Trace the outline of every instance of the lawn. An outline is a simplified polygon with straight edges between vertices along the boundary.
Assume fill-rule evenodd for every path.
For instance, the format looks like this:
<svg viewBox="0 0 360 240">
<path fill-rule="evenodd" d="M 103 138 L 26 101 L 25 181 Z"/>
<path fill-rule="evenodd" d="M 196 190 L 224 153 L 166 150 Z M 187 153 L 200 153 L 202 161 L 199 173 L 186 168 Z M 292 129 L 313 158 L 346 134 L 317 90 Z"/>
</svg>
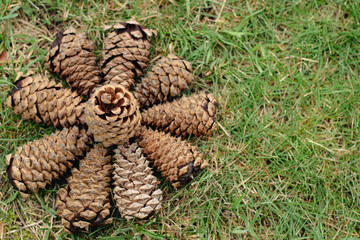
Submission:
<svg viewBox="0 0 360 240">
<path fill-rule="evenodd" d="M 238 239 L 354 239 L 360 236 L 360 167 L 359 161 L 360 133 L 359 119 L 360 115 L 360 1 L 290 0 L 262 0 L 140 1 L 83 1 L 83 3 L 60 0 L 30 1 L 1 0 L 0 5 L 0 49 L 6 49 L 9 56 L 7 62 L 0 63 L 0 234 L 5 239 Z M 23 120 L 6 107 L 5 100 L 17 73 L 30 70 L 50 76 L 43 63 L 47 51 L 58 31 L 71 26 L 84 30 L 97 46 L 96 55 L 100 53 L 104 36 L 103 24 L 128 20 L 132 17 L 145 26 L 158 30 L 158 35 L 153 41 L 152 57 L 167 54 L 170 49 L 179 56 L 193 63 L 195 82 L 185 94 L 201 91 L 213 92 L 220 105 L 217 117 L 217 130 L 212 136 L 185 139 L 197 146 L 209 163 L 208 169 L 182 189 L 175 190 L 163 180 L 160 187 L 164 192 L 163 209 L 149 220 L 124 220 L 117 211 L 113 210 L 114 223 L 75 237 L 66 235 L 54 208 L 57 189 L 66 182 L 58 182 L 28 199 L 23 199 L 10 185 L 6 176 L 5 156 L 23 144 L 55 131 L 55 129 Z"/>
</svg>

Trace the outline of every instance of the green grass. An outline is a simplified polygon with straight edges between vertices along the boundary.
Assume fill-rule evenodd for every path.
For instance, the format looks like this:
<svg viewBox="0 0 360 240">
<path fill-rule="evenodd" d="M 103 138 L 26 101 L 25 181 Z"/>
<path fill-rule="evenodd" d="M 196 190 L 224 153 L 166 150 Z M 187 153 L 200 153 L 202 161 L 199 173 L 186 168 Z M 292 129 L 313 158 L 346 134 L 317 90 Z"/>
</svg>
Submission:
<svg viewBox="0 0 360 240">
<path fill-rule="evenodd" d="M 360 236 L 360 166 L 359 162 L 360 72 L 360 1 L 289 0 L 167 1 L 105 1 L 94 0 L 82 3 L 58 0 L 12 2 L 4 0 L 0 3 L 0 47 L 4 45 L 10 54 L 9 62 L 0 66 L 0 142 L 0 224 L 5 226 L 5 239 L 153 239 L 353 239 Z M 187 140 L 199 147 L 210 164 L 210 168 L 185 188 L 175 191 L 166 183 L 161 184 L 165 197 L 162 211 L 147 221 L 126 221 L 114 210 L 114 224 L 77 237 L 65 235 L 54 210 L 54 199 L 59 186 L 55 184 L 28 199 L 22 199 L 7 181 L 5 170 L 5 156 L 26 142 L 50 133 L 53 129 L 23 121 L 5 106 L 6 95 L 17 73 L 28 69 L 45 74 L 43 59 L 57 31 L 70 26 L 84 29 L 97 45 L 97 54 L 101 51 L 104 24 L 130 19 L 132 16 L 144 25 L 158 30 L 158 36 L 154 41 L 153 56 L 169 53 L 169 46 L 178 55 L 193 63 L 196 80 L 188 93 L 205 90 L 213 93 L 220 103 L 217 130 L 213 136 Z"/>
</svg>

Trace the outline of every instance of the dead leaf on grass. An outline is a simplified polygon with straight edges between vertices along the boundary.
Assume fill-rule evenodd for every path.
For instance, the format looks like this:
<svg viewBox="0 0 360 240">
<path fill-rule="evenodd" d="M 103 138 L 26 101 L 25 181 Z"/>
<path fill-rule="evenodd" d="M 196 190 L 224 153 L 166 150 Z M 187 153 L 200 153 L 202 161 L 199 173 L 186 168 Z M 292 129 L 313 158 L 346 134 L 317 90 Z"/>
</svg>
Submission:
<svg viewBox="0 0 360 240">
<path fill-rule="evenodd" d="M 8 54 L 6 50 L 3 50 L 0 54 L 0 64 L 6 62 L 8 59 Z"/>
</svg>

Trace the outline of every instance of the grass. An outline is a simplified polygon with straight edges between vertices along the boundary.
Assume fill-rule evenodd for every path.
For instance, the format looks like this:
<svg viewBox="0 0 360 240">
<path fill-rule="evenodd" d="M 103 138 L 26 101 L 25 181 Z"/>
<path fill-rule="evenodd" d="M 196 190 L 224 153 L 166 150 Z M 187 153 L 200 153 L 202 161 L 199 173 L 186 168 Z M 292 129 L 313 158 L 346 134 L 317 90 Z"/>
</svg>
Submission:
<svg viewBox="0 0 360 240">
<path fill-rule="evenodd" d="M 0 41 L 10 54 L 9 62 L 0 64 L 0 142 L 0 234 L 5 239 L 239 239 L 354 239 L 360 236 L 360 175 L 359 152 L 360 83 L 359 78 L 360 64 L 360 0 L 344 1 L 307 0 L 301 1 L 276 0 L 270 1 L 261 0 L 143 1 L 86 1 L 82 3 L 59 0 L 31 1 L 17 1 L 3 0 L 0 4 Z M 105 23 L 127 20 L 133 16 L 144 25 L 158 30 L 158 36 L 154 41 L 153 56 L 167 53 L 171 47 L 175 53 L 193 63 L 196 80 L 188 93 L 205 90 L 213 92 L 220 103 L 217 131 L 213 136 L 187 140 L 199 147 L 210 164 L 210 168 L 185 188 L 175 192 L 166 182 L 161 184 L 165 197 L 162 211 L 147 221 L 126 221 L 114 210 L 114 223 L 87 234 L 72 236 L 63 233 L 61 224 L 54 211 L 54 199 L 59 185 L 55 184 L 28 199 L 22 199 L 7 181 L 5 170 L 5 155 L 13 153 L 18 146 L 54 131 L 54 129 L 23 121 L 5 106 L 6 93 L 11 87 L 17 72 L 29 69 L 46 74 L 42 61 L 57 31 L 69 26 L 83 29 L 96 44 L 99 55 L 104 35 L 102 27 Z"/>
</svg>

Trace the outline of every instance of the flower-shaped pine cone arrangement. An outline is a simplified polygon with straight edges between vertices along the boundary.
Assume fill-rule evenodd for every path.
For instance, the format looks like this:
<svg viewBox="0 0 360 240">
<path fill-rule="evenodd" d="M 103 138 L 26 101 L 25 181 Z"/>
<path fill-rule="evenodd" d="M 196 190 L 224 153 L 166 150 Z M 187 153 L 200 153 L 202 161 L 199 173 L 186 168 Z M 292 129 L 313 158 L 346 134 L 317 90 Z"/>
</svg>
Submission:
<svg viewBox="0 0 360 240">
<path fill-rule="evenodd" d="M 150 37 L 156 35 L 156 31 L 148 29 L 132 20 L 105 27 L 107 35 L 103 42 L 103 48 L 99 68 L 94 52 L 94 44 L 82 33 L 72 28 L 59 33 L 52 45 L 45 59 L 45 65 L 50 71 L 63 77 L 75 92 L 43 76 L 29 72 L 25 74 L 19 74 L 7 98 L 7 106 L 24 119 L 60 128 L 51 135 L 28 143 L 18 148 L 15 153 L 6 156 L 7 172 L 10 183 L 25 197 L 42 189 L 71 170 L 71 175 L 67 180 L 67 185 L 59 190 L 56 203 L 58 214 L 67 232 L 74 233 L 111 222 L 110 210 L 111 206 L 110 192 L 113 186 L 114 205 L 125 219 L 146 218 L 161 208 L 162 192 L 158 187 L 159 182 L 153 174 L 151 167 L 169 182 L 176 189 L 192 180 L 208 164 L 196 147 L 184 141 L 181 137 L 209 135 L 215 128 L 215 117 L 218 105 L 212 94 L 202 93 L 181 97 L 181 93 L 193 82 L 192 68 L 190 63 L 172 54 L 159 58 L 144 77 L 143 71 L 149 61 Z M 78 168 L 72 167 L 79 160 Z"/>
</svg>

